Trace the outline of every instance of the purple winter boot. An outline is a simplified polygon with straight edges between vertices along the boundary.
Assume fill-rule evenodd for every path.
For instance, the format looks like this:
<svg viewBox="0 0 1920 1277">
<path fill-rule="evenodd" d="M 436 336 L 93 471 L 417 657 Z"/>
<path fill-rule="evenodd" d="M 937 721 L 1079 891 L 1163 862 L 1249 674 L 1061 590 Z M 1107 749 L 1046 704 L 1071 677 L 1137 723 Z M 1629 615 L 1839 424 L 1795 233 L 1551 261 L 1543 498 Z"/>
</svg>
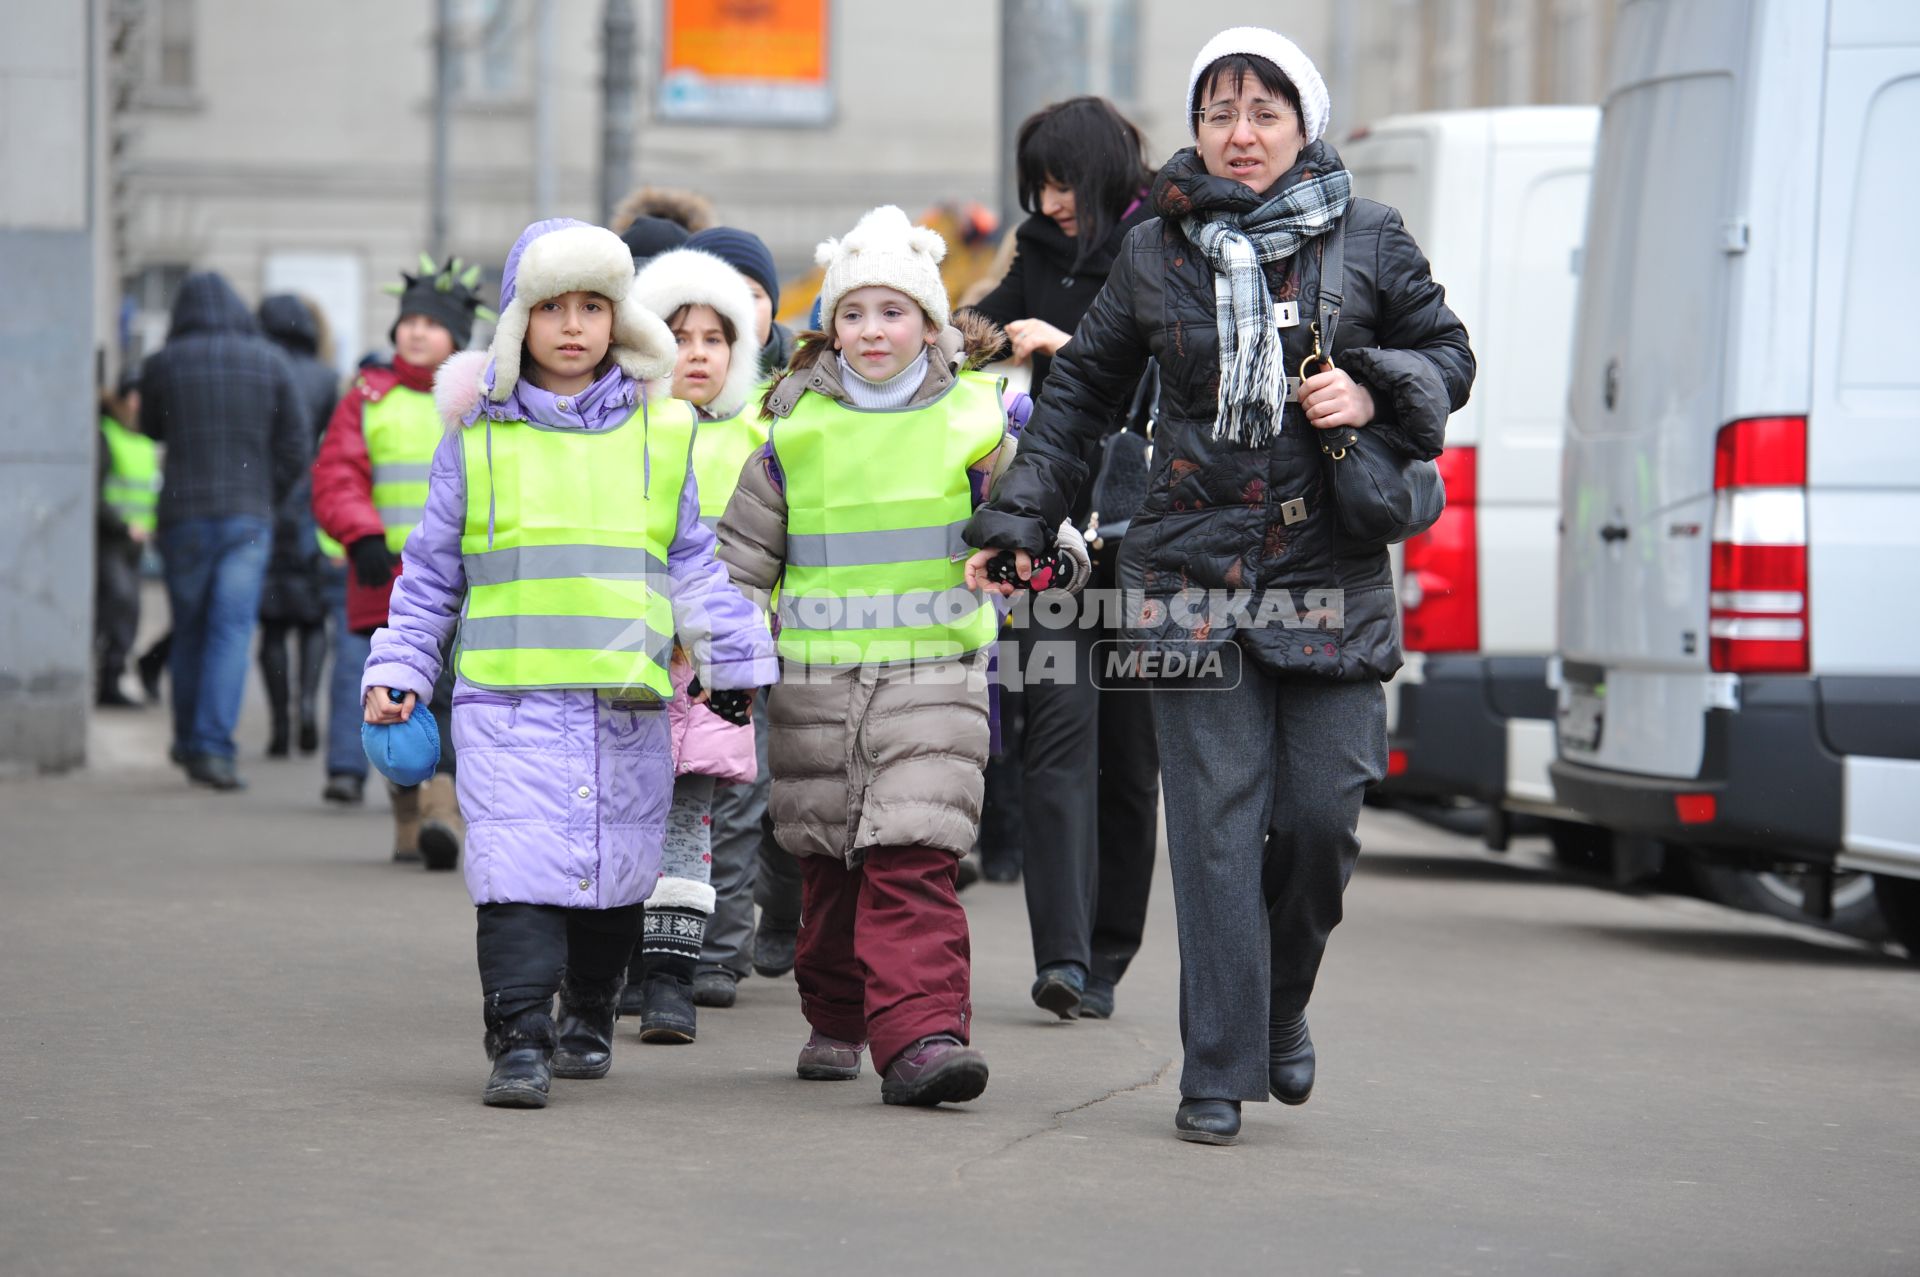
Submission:
<svg viewBox="0 0 1920 1277">
<path fill-rule="evenodd" d="M 864 1043 L 851 1043 L 830 1037 L 814 1029 L 799 1055 L 796 1072 L 800 1078 L 808 1080 L 851 1080 L 859 1077 Z"/>
<path fill-rule="evenodd" d="M 883 1077 L 882 1102 L 893 1105 L 926 1106 L 967 1101 L 977 1098 L 986 1088 L 989 1069 L 983 1055 L 947 1033 L 919 1039 L 888 1066 Z"/>
</svg>

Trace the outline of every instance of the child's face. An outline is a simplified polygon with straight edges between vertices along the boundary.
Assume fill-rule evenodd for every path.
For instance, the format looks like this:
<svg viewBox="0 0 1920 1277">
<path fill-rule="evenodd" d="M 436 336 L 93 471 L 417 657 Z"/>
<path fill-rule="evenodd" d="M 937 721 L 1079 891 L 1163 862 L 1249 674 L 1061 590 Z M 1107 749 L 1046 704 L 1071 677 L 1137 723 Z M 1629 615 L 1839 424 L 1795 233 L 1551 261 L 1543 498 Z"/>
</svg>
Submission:
<svg viewBox="0 0 1920 1277">
<path fill-rule="evenodd" d="M 410 314 L 401 318 L 395 332 L 395 348 L 397 357 L 416 368 L 435 369 L 455 352 L 451 334 L 443 325 L 423 315 Z"/>
<path fill-rule="evenodd" d="M 551 391 L 575 391 L 591 383 L 596 370 L 610 347 L 614 304 L 598 292 L 574 291 L 541 300 L 532 306 L 526 341 L 533 363 L 536 383 Z"/>
<path fill-rule="evenodd" d="M 672 331 L 678 345 L 678 356 L 674 375 L 673 396 L 704 408 L 719 392 L 729 371 L 731 350 L 717 313 L 710 306 L 694 305 L 686 308 L 673 322 Z"/>
<path fill-rule="evenodd" d="M 773 318 L 773 307 L 771 297 L 759 282 L 746 276 L 746 282 L 755 304 L 756 329 L 758 345 L 764 347 L 770 338 Z"/>
<path fill-rule="evenodd" d="M 903 371 L 937 335 L 918 304 L 899 290 L 878 286 L 867 286 L 849 292 L 839 300 L 833 318 L 834 344 L 854 370 L 869 381 L 885 381 Z"/>
</svg>

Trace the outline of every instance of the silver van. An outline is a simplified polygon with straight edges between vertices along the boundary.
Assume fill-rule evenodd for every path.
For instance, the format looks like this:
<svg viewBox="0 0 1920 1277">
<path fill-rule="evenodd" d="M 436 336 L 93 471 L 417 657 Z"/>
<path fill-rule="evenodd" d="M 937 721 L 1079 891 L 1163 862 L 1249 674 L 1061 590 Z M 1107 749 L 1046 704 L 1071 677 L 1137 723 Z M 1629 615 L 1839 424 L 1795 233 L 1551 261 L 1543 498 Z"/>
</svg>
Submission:
<svg viewBox="0 0 1920 1277">
<path fill-rule="evenodd" d="M 1862 0 L 1629 0 L 1621 7 L 1589 210 L 1564 451 L 1559 554 L 1556 800 L 1643 847 L 1672 848 L 1729 864 L 1803 872 L 1816 911 L 1839 871 L 1870 874 L 1889 929 L 1920 959 L 1920 321 L 1920 250 L 1913 233 L 1920 181 L 1920 4 Z"/>
<path fill-rule="evenodd" d="M 1553 756 L 1555 700 L 1545 675 L 1555 645 L 1552 607 L 1562 439 L 1581 238 L 1600 112 L 1591 106 L 1546 106 L 1431 112 L 1389 117 L 1356 132 L 1341 147 L 1357 193 L 1397 207 L 1471 335 L 1479 369 L 1473 398 L 1449 420 L 1442 467 L 1448 506 L 1437 526 L 1396 550 L 1406 664 L 1388 687 L 1391 728 L 1387 795 L 1474 799 L 1488 808 L 1490 845 L 1504 846 L 1509 810 L 1558 816 L 1547 771 Z"/>
</svg>

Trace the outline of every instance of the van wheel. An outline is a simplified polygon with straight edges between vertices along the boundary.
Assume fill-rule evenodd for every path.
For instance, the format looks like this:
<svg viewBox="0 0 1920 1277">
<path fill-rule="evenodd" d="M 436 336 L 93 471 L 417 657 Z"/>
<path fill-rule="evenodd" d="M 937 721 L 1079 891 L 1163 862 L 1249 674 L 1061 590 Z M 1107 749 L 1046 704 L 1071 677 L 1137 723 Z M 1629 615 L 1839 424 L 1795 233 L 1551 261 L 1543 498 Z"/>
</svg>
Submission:
<svg viewBox="0 0 1920 1277">
<path fill-rule="evenodd" d="M 1875 898 L 1873 878 L 1867 874 L 1842 871 L 1835 874 L 1831 918 L 1820 918 L 1805 909 L 1805 881 L 1803 875 L 1772 872 L 1759 872 L 1708 863 L 1696 859 L 1690 862 L 1691 877 L 1701 894 L 1712 901 L 1735 908 L 1808 924 L 1869 941 L 1885 940 L 1888 932 Z"/>
<path fill-rule="evenodd" d="M 1888 931 L 1906 950 L 1909 960 L 1920 964 L 1920 881 L 1880 874 L 1873 876 L 1875 892 Z"/>
<path fill-rule="evenodd" d="M 1613 840 L 1611 830 L 1570 820 L 1552 819 L 1547 822 L 1547 835 L 1551 845 L 1553 858 L 1560 867 L 1574 873 L 1611 876 L 1613 868 Z"/>
</svg>

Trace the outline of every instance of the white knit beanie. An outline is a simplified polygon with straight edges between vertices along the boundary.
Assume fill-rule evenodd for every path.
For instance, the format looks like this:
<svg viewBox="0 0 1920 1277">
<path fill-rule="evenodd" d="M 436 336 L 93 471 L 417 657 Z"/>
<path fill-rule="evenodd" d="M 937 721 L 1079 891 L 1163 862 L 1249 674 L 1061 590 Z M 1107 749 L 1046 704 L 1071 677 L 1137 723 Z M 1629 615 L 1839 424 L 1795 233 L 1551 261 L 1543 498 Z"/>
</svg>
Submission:
<svg viewBox="0 0 1920 1277">
<path fill-rule="evenodd" d="M 1311 59 L 1291 40 L 1269 29 L 1248 26 L 1226 29 L 1209 40 L 1196 57 L 1190 70 L 1185 107 L 1190 130 L 1197 136 L 1195 95 L 1203 72 L 1216 60 L 1234 54 L 1252 54 L 1272 62 L 1292 82 L 1300 97 L 1303 126 L 1308 143 L 1319 140 L 1325 132 L 1330 116 L 1330 98 L 1325 82 Z"/>
<path fill-rule="evenodd" d="M 946 326 L 950 318 L 950 303 L 938 265 L 947 253 L 944 239 L 934 230 L 913 225 L 899 207 L 885 204 L 866 213 L 845 237 L 823 241 L 816 249 L 815 262 L 826 269 L 819 294 L 822 327 L 831 332 L 837 303 L 848 293 L 862 287 L 881 286 L 896 289 L 914 300 L 938 329 Z"/>
</svg>

